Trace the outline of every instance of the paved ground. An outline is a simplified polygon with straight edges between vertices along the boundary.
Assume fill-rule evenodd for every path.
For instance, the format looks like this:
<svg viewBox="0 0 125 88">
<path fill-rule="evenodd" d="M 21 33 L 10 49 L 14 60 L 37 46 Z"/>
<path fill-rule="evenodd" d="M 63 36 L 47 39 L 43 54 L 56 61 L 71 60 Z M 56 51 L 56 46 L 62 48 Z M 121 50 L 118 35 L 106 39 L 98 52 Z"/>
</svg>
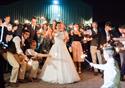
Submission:
<svg viewBox="0 0 125 88">
<path fill-rule="evenodd" d="M 103 83 L 103 78 L 102 80 L 101 75 L 95 76 L 94 76 L 92 72 L 88 71 L 83 71 L 83 73 L 79 76 L 81 77 L 81 81 L 76 83 L 62 85 L 58 84 L 54 84 L 48 83 L 42 81 L 38 82 L 32 82 L 23 84 L 19 84 L 21 85 L 17 88 L 100 88 L 100 87 Z M 120 88 L 125 88 L 125 82 L 121 82 L 121 86 L 123 86 Z M 6 88 L 10 88 L 12 87 L 8 87 Z"/>
</svg>

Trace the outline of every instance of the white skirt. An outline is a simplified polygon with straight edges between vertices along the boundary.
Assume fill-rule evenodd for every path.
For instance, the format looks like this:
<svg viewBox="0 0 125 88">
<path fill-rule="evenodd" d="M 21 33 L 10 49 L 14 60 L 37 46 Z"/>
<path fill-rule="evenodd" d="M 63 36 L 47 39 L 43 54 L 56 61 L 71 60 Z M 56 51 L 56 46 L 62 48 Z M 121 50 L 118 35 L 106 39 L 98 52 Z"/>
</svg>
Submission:
<svg viewBox="0 0 125 88">
<path fill-rule="evenodd" d="M 76 70 L 75 66 L 69 53 L 65 44 L 63 43 L 55 43 L 52 47 L 50 51 L 50 53 L 52 56 L 53 57 L 48 57 L 42 69 L 42 71 L 39 77 L 44 81 L 52 83 L 56 83 L 63 84 L 76 82 L 80 80 L 80 78 Z"/>
</svg>

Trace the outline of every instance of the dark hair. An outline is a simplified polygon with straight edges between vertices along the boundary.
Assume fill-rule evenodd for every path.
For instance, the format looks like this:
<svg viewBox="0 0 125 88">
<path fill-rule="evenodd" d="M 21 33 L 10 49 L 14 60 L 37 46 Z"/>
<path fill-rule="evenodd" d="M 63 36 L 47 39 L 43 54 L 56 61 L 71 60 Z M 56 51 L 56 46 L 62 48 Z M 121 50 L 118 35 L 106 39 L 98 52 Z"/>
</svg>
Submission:
<svg viewBox="0 0 125 88">
<path fill-rule="evenodd" d="M 6 17 L 5 15 L 5 19 L 7 17 L 11 17 L 8 15 Z"/>
<path fill-rule="evenodd" d="M 53 22 L 58 22 L 55 20 L 53 20 Z"/>
<path fill-rule="evenodd" d="M 30 31 L 29 30 L 24 28 L 22 32 L 22 33 L 29 32 L 30 34 Z"/>
<path fill-rule="evenodd" d="M 36 19 L 35 15 L 34 17 L 33 15 L 32 19 Z"/>
<path fill-rule="evenodd" d="M 35 42 L 36 44 L 36 40 L 32 40 L 31 43 L 32 46 L 32 42 L 33 44 Z"/>
<path fill-rule="evenodd" d="M 59 24 L 61 24 L 61 22 L 56 22 L 56 26 Z"/>
<path fill-rule="evenodd" d="M 105 23 L 105 27 L 106 26 L 112 27 L 112 23 L 109 21 Z"/>
<path fill-rule="evenodd" d="M 93 21 L 92 23 L 94 23 L 98 24 L 97 21 Z"/>
<path fill-rule="evenodd" d="M 60 24 L 62 22 L 57 22 L 57 24 Z"/>
<path fill-rule="evenodd" d="M 3 20 L 0 16 L 0 20 L 2 21 Z"/>
<path fill-rule="evenodd" d="M 120 25 L 119 28 L 124 29 L 125 29 L 125 25 Z"/>
</svg>

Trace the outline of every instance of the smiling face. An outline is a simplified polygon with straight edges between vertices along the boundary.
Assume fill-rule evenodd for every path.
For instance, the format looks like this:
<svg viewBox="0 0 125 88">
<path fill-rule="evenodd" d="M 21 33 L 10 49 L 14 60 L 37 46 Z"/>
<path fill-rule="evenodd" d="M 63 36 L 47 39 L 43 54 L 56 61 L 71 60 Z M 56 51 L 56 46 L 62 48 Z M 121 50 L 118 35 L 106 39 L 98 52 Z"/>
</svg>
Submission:
<svg viewBox="0 0 125 88">
<path fill-rule="evenodd" d="M 98 25 L 96 22 L 93 22 L 92 24 L 92 28 L 95 29 L 97 29 Z"/>
<path fill-rule="evenodd" d="M 10 16 L 7 16 L 5 19 L 6 24 L 7 23 L 10 23 Z"/>
<path fill-rule="evenodd" d="M 37 22 L 36 18 L 32 18 L 31 23 L 31 24 L 35 26 Z"/>
<path fill-rule="evenodd" d="M 123 34 L 125 34 L 125 29 L 122 29 Z"/>
<path fill-rule="evenodd" d="M 30 32 L 24 32 L 23 35 L 24 39 L 28 39 L 30 35 Z"/>
<path fill-rule="evenodd" d="M 112 29 L 113 28 L 109 26 L 105 26 L 105 30 L 107 31 L 111 31 Z"/>
<path fill-rule="evenodd" d="M 125 25 L 121 25 L 118 29 L 121 34 L 124 35 L 125 33 Z"/>
<path fill-rule="evenodd" d="M 118 29 L 120 33 L 123 33 L 123 29 L 121 28 Z"/>
<path fill-rule="evenodd" d="M 74 31 L 78 31 L 79 30 L 79 26 L 80 25 L 76 24 L 74 26 Z"/>
<path fill-rule="evenodd" d="M 37 46 L 37 44 L 35 40 L 34 39 L 31 43 L 31 47 L 30 45 L 31 49 L 35 50 Z"/>
</svg>

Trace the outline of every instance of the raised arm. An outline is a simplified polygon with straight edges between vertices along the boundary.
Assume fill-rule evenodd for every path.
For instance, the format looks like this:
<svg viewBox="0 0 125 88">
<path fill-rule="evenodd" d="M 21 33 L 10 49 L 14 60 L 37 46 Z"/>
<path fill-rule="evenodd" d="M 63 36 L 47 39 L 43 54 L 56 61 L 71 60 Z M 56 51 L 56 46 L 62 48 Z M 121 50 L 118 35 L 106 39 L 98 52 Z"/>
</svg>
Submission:
<svg viewBox="0 0 125 88">
<path fill-rule="evenodd" d="M 91 66 L 98 69 L 104 70 L 106 68 L 105 64 L 96 64 L 90 63 Z"/>
<path fill-rule="evenodd" d="M 51 56 L 48 54 L 44 54 L 38 53 L 37 56 L 39 58 Z"/>
</svg>

